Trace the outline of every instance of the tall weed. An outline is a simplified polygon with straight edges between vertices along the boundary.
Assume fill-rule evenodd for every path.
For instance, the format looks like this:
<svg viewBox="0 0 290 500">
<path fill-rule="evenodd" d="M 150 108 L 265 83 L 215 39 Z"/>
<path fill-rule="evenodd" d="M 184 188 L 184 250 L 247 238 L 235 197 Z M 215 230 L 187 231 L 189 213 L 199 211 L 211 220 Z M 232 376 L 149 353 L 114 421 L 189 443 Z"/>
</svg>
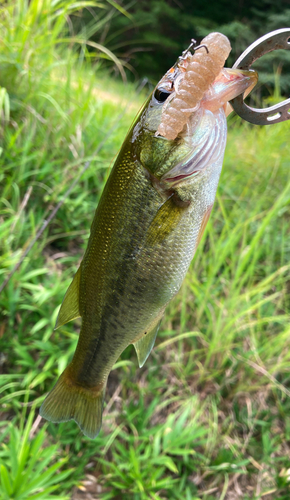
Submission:
<svg viewBox="0 0 290 500">
<path fill-rule="evenodd" d="M 95 486 L 94 496 L 109 499 L 197 499 L 230 498 L 234 490 L 237 498 L 289 498 L 290 389 L 289 384 L 289 206 L 290 202 L 289 123 L 259 129 L 230 121 L 228 144 L 216 202 L 203 238 L 182 289 L 167 309 L 155 347 L 145 366 L 140 370 L 132 347 L 128 347 L 116 364 L 109 379 L 103 429 L 95 441 L 86 439 L 73 422 L 43 425 L 23 411 L 23 406 L 40 403 L 71 358 L 77 341 L 79 322 L 72 323 L 57 331 L 53 330 L 59 306 L 84 251 L 92 218 L 113 156 L 120 146 L 135 111 L 132 107 L 119 119 L 120 110 L 128 100 L 139 102 L 132 86 L 127 88 L 103 78 L 77 50 L 66 51 L 67 43 L 49 41 L 46 31 L 57 29 L 58 36 L 65 39 L 69 3 L 50 3 L 57 6 L 54 17 L 37 32 L 42 16 L 36 7 L 48 3 L 20 2 L 13 9 L 2 7 L 1 20 L 6 23 L 0 55 L 14 53 L 20 62 L 6 66 L 7 80 L 0 83 L 5 92 L 1 93 L 2 154 L 0 158 L 0 277 L 4 279 L 42 223 L 87 162 L 92 163 L 1 295 L 0 349 L 2 428 L 0 459 L 2 467 L 1 494 L 5 498 L 64 498 L 74 483 L 84 492 L 88 481 Z M 34 45 L 29 29 L 25 30 L 27 44 L 7 24 L 15 16 L 16 29 L 28 20 L 40 47 Z M 99 153 L 94 152 L 115 121 L 116 127 Z M 21 86 L 13 88 L 13 77 Z"/>
</svg>

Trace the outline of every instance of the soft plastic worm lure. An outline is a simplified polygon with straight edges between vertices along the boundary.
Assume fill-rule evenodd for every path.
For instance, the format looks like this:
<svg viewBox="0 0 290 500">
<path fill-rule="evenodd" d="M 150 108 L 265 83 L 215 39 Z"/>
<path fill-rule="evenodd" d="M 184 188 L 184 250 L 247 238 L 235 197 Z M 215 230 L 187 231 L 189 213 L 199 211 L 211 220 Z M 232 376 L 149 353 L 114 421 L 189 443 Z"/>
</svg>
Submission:
<svg viewBox="0 0 290 500">
<path fill-rule="evenodd" d="M 209 88 L 221 71 L 228 56 L 231 50 L 231 46 L 227 37 L 218 32 L 214 32 L 205 37 L 202 41 L 200 46 L 194 50 L 203 48 L 206 50 L 199 50 L 192 55 L 188 49 L 183 54 L 178 63 L 178 68 L 182 71 L 175 84 L 174 93 L 173 91 L 163 108 L 161 121 L 156 134 L 163 136 L 167 139 L 172 140 L 181 132 L 189 117 L 198 107 L 201 100 L 204 94 Z"/>
</svg>

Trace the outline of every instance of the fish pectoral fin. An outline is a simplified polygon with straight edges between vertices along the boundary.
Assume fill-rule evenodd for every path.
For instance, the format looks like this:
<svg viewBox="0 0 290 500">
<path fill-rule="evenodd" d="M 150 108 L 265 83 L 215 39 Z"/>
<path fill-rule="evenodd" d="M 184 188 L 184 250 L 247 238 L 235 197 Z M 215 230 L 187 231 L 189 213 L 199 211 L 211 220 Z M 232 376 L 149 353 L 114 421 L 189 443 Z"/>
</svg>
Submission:
<svg viewBox="0 0 290 500">
<path fill-rule="evenodd" d="M 177 226 L 184 212 L 184 207 L 176 205 L 176 201 L 175 196 L 171 196 L 158 210 L 152 222 L 147 231 L 145 244 L 144 246 L 148 245 L 153 246 L 163 241 Z"/>
<path fill-rule="evenodd" d="M 135 348 L 137 354 L 139 366 L 141 368 L 145 363 L 154 345 L 161 321 L 161 319 L 151 330 L 146 333 L 144 333 L 143 337 L 137 341 L 133 344 Z"/>
<path fill-rule="evenodd" d="M 76 319 L 80 317 L 79 304 L 79 292 L 80 282 L 81 268 L 79 268 L 73 279 L 73 280 L 68 289 L 63 300 L 57 319 L 56 323 L 55 328 L 56 329 L 72 320 Z"/>
</svg>

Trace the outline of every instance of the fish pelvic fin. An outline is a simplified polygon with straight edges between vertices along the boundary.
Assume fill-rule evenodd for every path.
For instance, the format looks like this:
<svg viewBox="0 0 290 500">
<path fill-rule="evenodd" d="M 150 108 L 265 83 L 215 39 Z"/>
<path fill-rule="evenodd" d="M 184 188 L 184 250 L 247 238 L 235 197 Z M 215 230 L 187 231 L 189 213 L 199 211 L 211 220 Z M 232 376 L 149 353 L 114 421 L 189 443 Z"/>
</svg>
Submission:
<svg viewBox="0 0 290 500">
<path fill-rule="evenodd" d="M 81 266 L 79 268 L 73 279 L 73 280 L 68 289 L 66 293 L 60 308 L 56 323 L 55 328 L 56 329 L 73 320 L 80 317 L 79 304 L 79 294 L 81 271 Z"/>
<path fill-rule="evenodd" d="M 151 351 L 154 346 L 156 338 L 159 328 L 161 321 L 161 319 L 152 329 L 145 333 L 143 335 L 138 341 L 134 342 L 133 346 L 134 345 L 138 360 L 139 365 L 140 369 L 145 363 Z"/>
<path fill-rule="evenodd" d="M 75 383 L 69 376 L 69 365 L 59 379 L 53 389 L 49 392 L 40 409 L 40 416 L 52 422 L 57 423 L 68 421 L 72 419 L 76 422 L 84 434 L 93 440 L 100 432 L 102 421 L 102 414 L 104 397 L 106 386 L 106 382 L 98 387 L 88 388 L 83 387 Z"/>
</svg>

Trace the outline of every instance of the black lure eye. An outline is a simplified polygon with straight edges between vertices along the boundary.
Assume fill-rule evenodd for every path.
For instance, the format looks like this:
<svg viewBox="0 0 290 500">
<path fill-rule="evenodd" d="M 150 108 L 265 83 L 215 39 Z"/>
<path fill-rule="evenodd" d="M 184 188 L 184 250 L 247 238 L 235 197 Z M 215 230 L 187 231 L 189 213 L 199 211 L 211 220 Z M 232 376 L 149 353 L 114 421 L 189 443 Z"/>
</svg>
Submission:
<svg viewBox="0 0 290 500">
<path fill-rule="evenodd" d="M 161 103 L 165 102 L 168 97 L 168 96 L 172 93 L 163 88 L 157 88 L 154 93 L 154 96 L 156 100 L 160 103 Z"/>
</svg>

